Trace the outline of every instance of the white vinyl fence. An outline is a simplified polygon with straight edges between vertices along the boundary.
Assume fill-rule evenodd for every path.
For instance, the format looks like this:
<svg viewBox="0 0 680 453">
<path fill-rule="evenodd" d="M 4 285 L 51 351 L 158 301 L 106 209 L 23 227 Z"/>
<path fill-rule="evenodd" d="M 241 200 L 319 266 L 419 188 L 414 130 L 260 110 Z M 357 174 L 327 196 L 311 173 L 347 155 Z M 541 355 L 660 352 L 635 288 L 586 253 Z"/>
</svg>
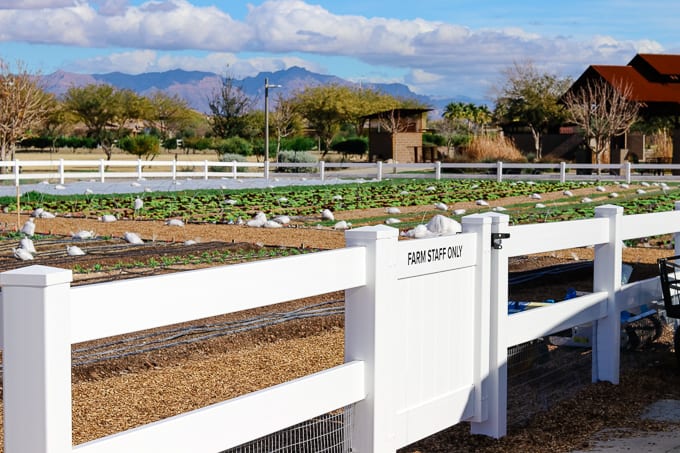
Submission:
<svg viewBox="0 0 680 453">
<path fill-rule="evenodd" d="M 423 239 L 398 241 L 398 230 L 387 226 L 364 227 L 346 231 L 347 248 L 304 255 L 71 288 L 72 271 L 36 265 L 1 273 L 5 452 L 95 453 L 146 452 L 219 452 L 340 408 L 354 404 L 354 420 L 348 441 L 354 451 L 383 453 L 395 450 L 462 421 L 470 421 L 473 432 L 495 437 L 506 435 L 507 375 L 507 348 L 576 325 L 594 322 L 592 380 L 619 383 L 620 312 L 661 298 L 658 278 L 621 286 L 622 240 L 669 233 L 680 232 L 680 203 L 673 212 L 624 216 L 620 206 L 597 206 L 595 218 L 565 222 L 515 226 L 508 226 L 508 216 L 496 213 L 464 216 L 462 234 Z M 345 363 L 322 372 L 73 447 L 71 431 L 71 344 L 80 342 L 284 302 L 340 290 L 345 290 Z M 594 293 L 510 316 L 507 307 L 508 257 L 591 245 L 595 247 Z"/>
<path fill-rule="evenodd" d="M 59 160 L 26 160 L 0 161 L 0 181 L 12 181 L 17 186 L 27 180 L 53 180 L 63 184 L 68 180 L 97 180 L 101 182 L 113 179 L 136 179 L 159 178 L 175 180 L 179 178 L 263 178 L 308 175 L 316 177 L 322 182 L 331 176 L 354 177 L 370 177 L 379 180 L 398 177 L 443 179 L 448 178 L 462 179 L 529 180 L 546 180 L 550 181 L 620 179 L 628 183 L 641 180 L 673 180 L 673 173 L 680 173 L 680 164 L 635 164 L 628 162 L 620 164 L 577 164 L 564 162 L 531 164 L 527 163 L 400 163 L 396 162 L 356 163 L 319 162 L 313 163 L 239 162 L 202 161 L 90 160 Z"/>
</svg>

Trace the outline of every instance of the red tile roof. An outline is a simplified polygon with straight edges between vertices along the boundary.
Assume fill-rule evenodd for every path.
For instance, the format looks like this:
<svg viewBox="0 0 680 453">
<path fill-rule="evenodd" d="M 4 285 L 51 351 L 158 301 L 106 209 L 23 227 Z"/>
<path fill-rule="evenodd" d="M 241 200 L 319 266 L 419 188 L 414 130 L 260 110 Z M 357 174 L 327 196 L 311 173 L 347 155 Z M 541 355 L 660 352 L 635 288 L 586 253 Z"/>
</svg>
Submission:
<svg viewBox="0 0 680 453">
<path fill-rule="evenodd" d="M 632 89 L 631 99 L 643 104 L 643 108 L 647 113 L 665 115 L 669 114 L 680 115 L 680 55 L 637 54 L 626 66 L 593 65 L 588 68 L 571 87 L 570 91 L 577 89 L 594 78 L 602 78 L 613 86 L 623 83 L 630 84 Z"/>
<path fill-rule="evenodd" d="M 632 89 L 631 99 L 640 102 L 667 102 L 680 103 L 680 83 L 660 83 L 651 81 L 647 79 L 635 68 L 631 66 L 604 66 L 599 65 L 590 67 L 609 83 L 614 87 L 621 83 L 630 84 Z M 678 63 L 680 63 L 680 58 L 677 59 Z"/>
<path fill-rule="evenodd" d="M 643 60 L 659 73 L 660 75 L 669 76 L 675 75 L 676 76 L 680 75 L 680 55 L 658 54 L 638 54 L 629 64 L 629 66 L 635 66 L 636 59 Z"/>
</svg>

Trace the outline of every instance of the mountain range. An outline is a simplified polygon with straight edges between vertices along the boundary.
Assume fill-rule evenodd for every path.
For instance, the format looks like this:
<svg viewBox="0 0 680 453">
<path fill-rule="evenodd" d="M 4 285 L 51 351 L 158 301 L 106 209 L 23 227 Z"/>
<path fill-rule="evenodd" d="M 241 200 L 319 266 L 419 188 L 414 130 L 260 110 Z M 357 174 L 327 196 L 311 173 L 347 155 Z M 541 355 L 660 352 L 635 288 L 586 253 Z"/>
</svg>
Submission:
<svg viewBox="0 0 680 453">
<path fill-rule="evenodd" d="M 43 83 L 48 91 L 60 96 L 73 86 L 78 87 L 98 83 L 105 83 L 121 89 L 129 89 L 141 95 L 148 95 L 159 90 L 171 95 L 176 95 L 185 100 L 191 108 L 204 113 L 209 113 L 208 103 L 221 86 L 223 76 L 211 72 L 191 71 L 177 69 L 163 72 L 152 72 L 133 75 L 117 72 L 102 74 L 81 74 L 59 71 L 43 76 Z M 234 85 L 241 87 L 248 97 L 255 100 L 256 107 L 263 108 L 264 102 L 264 85 L 267 78 L 270 85 L 280 85 L 276 90 L 280 90 L 284 96 L 307 87 L 332 84 L 359 86 L 359 84 L 334 76 L 315 73 L 300 67 L 292 67 L 285 70 L 260 73 L 256 76 L 242 79 L 234 79 Z M 463 96 L 445 99 L 413 93 L 406 85 L 397 83 L 368 83 L 362 82 L 362 86 L 380 91 L 398 98 L 415 99 L 433 109 L 434 116 L 439 116 L 449 102 L 480 102 Z M 269 94 L 271 99 L 273 87 Z"/>
</svg>

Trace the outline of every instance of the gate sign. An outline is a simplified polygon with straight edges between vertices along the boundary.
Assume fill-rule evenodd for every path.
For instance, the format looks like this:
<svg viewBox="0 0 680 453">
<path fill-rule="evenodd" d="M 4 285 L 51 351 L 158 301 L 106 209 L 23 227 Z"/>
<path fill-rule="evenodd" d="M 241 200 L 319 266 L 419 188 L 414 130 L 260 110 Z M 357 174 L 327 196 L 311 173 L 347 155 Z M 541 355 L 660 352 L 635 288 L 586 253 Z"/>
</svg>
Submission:
<svg viewBox="0 0 680 453">
<path fill-rule="evenodd" d="M 476 258 L 476 235 L 472 233 L 465 233 L 432 238 L 398 241 L 397 270 L 397 278 L 404 278 L 467 267 L 475 264 Z"/>
</svg>

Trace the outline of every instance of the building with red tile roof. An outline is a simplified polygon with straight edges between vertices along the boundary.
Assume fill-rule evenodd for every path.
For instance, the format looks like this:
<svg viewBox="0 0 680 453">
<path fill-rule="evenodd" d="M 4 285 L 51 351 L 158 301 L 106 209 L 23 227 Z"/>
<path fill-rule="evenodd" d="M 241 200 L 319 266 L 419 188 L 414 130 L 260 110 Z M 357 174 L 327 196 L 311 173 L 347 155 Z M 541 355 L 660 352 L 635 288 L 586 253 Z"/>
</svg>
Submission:
<svg viewBox="0 0 680 453">
<path fill-rule="evenodd" d="M 568 91 L 574 91 L 594 80 L 603 80 L 614 87 L 628 84 L 631 88 L 630 100 L 641 103 L 640 115 L 645 118 L 660 117 L 670 117 L 674 119 L 675 128 L 673 134 L 673 163 L 680 163 L 680 55 L 656 54 L 637 54 L 626 66 L 600 65 L 591 65 L 586 70 L 574 83 Z"/>
</svg>

